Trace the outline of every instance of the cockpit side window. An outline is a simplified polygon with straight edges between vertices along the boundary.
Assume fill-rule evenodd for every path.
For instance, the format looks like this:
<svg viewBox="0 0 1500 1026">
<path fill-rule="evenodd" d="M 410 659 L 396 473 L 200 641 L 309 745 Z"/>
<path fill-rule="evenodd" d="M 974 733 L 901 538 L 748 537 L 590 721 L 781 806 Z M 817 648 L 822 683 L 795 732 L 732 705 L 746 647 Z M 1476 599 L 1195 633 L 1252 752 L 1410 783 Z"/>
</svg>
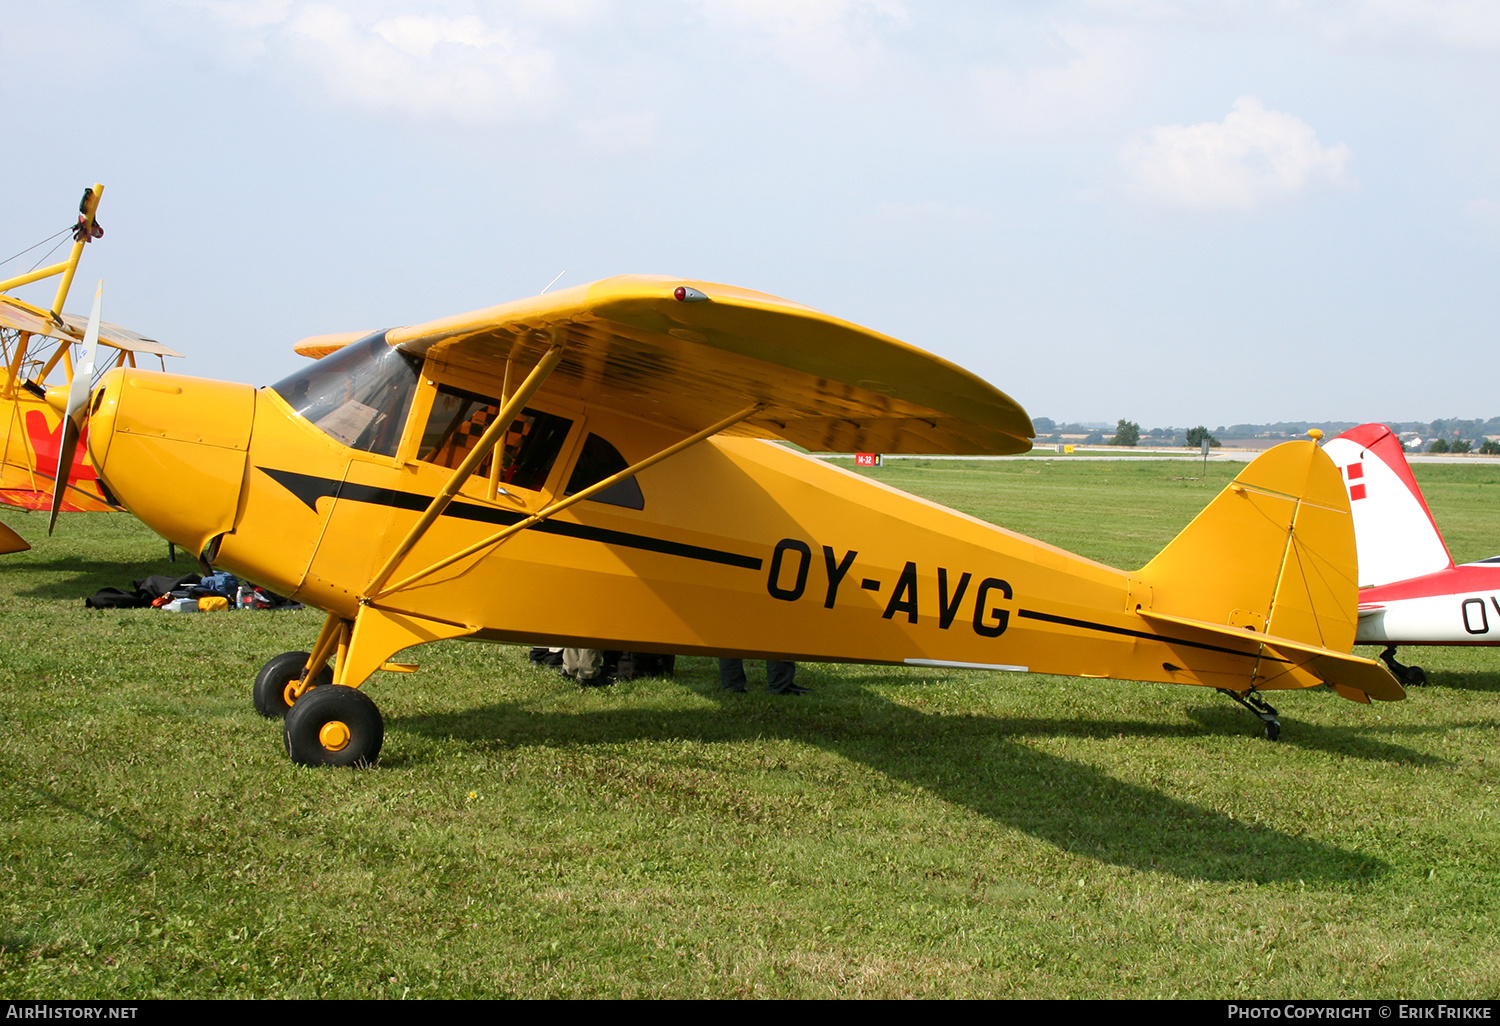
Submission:
<svg viewBox="0 0 1500 1026">
<path fill-rule="evenodd" d="M 512 421 L 501 444 L 484 459 L 474 473 L 487 478 L 496 452 L 501 452 L 500 482 L 520 488 L 539 490 L 543 488 L 572 425 L 569 419 L 528 408 Z M 418 451 L 417 459 L 455 470 L 473 449 L 499 412 L 499 402 L 493 398 L 443 385 L 439 385 Z"/>
<path fill-rule="evenodd" d="M 587 437 L 564 494 L 571 495 L 628 468 L 627 460 L 610 442 L 591 432 Z M 590 500 L 637 510 L 644 509 L 644 499 L 636 477 L 630 477 L 590 497 Z"/>
<path fill-rule="evenodd" d="M 350 344 L 271 386 L 298 414 L 344 445 L 371 453 L 391 457 L 395 456 L 420 374 L 423 359 L 404 353 L 386 343 L 383 331 Z"/>
</svg>

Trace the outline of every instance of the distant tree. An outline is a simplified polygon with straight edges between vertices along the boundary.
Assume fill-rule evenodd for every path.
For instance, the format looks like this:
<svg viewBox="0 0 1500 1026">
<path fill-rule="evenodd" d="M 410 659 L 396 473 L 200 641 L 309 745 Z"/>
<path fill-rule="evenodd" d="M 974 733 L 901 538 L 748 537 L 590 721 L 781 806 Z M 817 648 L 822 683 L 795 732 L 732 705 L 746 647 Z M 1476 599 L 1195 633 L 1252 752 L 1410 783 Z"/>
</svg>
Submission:
<svg viewBox="0 0 1500 1026">
<path fill-rule="evenodd" d="M 1134 447 L 1139 443 L 1140 435 L 1140 427 L 1137 423 L 1128 421 L 1122 418 L 1117 423 L 1115 436 L 1110 440 L 1109 444 L 1115 446 L 1125 446 Z"/>
<path fill-rule="evenodd" d="M 1446 439 L 1439 437 L 1432 442 L 1428 448 L 1428 453 L 1445 453 L 1449 452 L 1449 445 Z"/>
<path fill-rule="evenodd" d="M 1468 453 L 1471 449 L 1471 443 L 1467 440 L 1460 438 L 1454 441 L 1450 444 L 1449 451 L 1453 453 Z"/>
<path fill-rule="evenodd" d="M 1056 423 L 1050 418 L 1043 417 L 1033 418 L 1033 426 L 1038 435 L 1046 434 L 1050 434 L 1056 431 Z"/>
<path fill-rule="evenodd" d="M 1103 438 L 1102 433 L 1096 430 L 1088 434 L 1083 440 L 1083 444 L 1088 445 L 1096 445 L 1103 444 Z"/>
<path fill-rule="evenodd" d="M 1210 433 L 1204 425 L 1188 429 L 1186 433 L 1184 445 L 1191 448 L 1200 448 L 1204 440 L 1208 441 L 1210 448 L 1221 447 L 1220 441 Z"/>
<path fill-rule="evenodd" d="M 1500 443 L 1494 440 L 1486 439 L 1479 447 L 1478 452 L 1483 455 L 1500 455 Z"/>
</svg>

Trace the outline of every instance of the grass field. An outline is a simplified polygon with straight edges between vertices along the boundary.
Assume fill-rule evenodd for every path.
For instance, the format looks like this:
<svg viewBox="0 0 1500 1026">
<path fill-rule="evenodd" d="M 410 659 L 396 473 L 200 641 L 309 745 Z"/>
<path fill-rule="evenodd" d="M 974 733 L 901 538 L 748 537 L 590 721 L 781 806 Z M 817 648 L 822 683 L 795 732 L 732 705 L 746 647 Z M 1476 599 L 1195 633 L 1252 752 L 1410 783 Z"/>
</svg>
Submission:
<svg viewBox="0 0 1500 1026">
<path fill-rule="evenodd" d="M 86 611 L 84 595 L 171 569 L 161 542 L 126 516 L 69 516 L 47 541 L 42 515 L 5 514 L 36 549 L 4 559 L 0 584 L 0 997 L 563 996 L 1500 997 L 1497 769 L 1500 765 L 1500 651 L 1404 650 L 1433 680 L 1402 703 L 1358 707 L 1321 690 L 1282 695 L 1283 741 L 1268 744 L 1250 715 L 1206 689 L 1018 675 L 802 664 L 805 699 L 722 695 L 709 659 L 680 659 L 678 676 L 585 691 L 526 665 L 524 650 L 447 642 L 418 650 L 419 675 L 380 674 L 368 686 L 387 718 L 382 765 L 371 771 L 308 770 L 288 764 L 279 730 L 250 709 L 249 681 L 269 655 L 309 646 L 321 619 L 312 611 L 181 616 L 151 611 Z M 871 476 L 1118 566 L 1143 564 L 1239 469 L 1148 461 L 1070 464 L 1062 460 L 979 464 L 896 461 Z M 1496 554 L 1500 467 L 1422 466 L 1416 471 L 1458 560 Z"/>
</svg>

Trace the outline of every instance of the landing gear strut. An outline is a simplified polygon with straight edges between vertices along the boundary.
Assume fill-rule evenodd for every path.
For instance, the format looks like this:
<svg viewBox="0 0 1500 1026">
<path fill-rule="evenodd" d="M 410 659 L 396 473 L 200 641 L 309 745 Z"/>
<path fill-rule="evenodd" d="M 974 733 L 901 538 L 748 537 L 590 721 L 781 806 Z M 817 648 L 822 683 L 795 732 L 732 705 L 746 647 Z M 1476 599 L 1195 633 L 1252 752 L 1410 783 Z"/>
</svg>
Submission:
<svg viewBox="0 0 1500 1026">
<path fill-rule="evenodd" d="M 1393 674 L 1406 686 L 1421 686 L 1426 684 L 1427 680 L 1424 670 L 1417 666 L 1407 666 L 1400 663 L 1395 659 L 1396 645 L 1390 645 L 1381 653 L 1379 658 L 1384 661 Z"/>
<path fill-rule="evenodd" d="M 1252 690 L 1242 694 L 1237 692 L 1225 689 L 1218 690 L 1259 717 L 1265 723 L 1265 735 L 1268 740 L 1275 741 L 1279 738 L 1281 730 L 1278 711 Z"/>
<path fill-rule="evenodd" d="M 267 662 L 258 673 L 253 688 L 253 700 L 255 708 L 263 717 L 274 719 L 284 717 L 293 704 L 288 690 L 290 685 L 300 680 L 309 658 L 307 652 L 288 652 L 275 657 Z M 317 686 L 332 684 L 332 670 L 326 664 L 310 684 Z"/>
</svg>

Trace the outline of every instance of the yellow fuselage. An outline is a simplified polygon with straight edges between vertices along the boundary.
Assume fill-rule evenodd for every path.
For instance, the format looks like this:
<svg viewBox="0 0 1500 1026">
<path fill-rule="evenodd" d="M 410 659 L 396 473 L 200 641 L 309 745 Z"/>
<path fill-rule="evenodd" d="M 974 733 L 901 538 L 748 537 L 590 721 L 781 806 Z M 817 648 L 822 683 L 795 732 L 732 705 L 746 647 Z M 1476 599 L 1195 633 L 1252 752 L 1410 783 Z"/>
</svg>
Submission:
<svg viewBox="0 0 1500 1026">
<path fill-rule="evenodd" d="M 640 510 L 586 500 L 505 541 L 383 597 L 374 605 L 403 629 L 386 631 L 339 680 L 356 685 L 401 647 L 438 637 L 683 653 L 855 662 L 967 664 L 1000 669 L 1248 688 L 1303 687 L 1318 681 L 1301 673 L 1269 673 L 1256 653 L 1187 632 L 1165 633 L 1135 613 L 1152 605 L 1151 583 L 766 442 L 715 436 L 639 474 Z M 93 401 L 90 451 L 107 485 L 125 506 L 165 537 L 246 578 L 353 622 L 362 615 L 369 581 L 453 471 L 416 457 L 441 368 L 426 367 L 394 457 L 353 450 L 303 418 L 276 391 L 137 370 L 112 371 Z M 502 487 L 493 499 L 477 473 L 401 564 L 395 579 L 437 562 L 560 497 L 588 432 L 606 437 L 632 462 L 682 437 L 635 418 L 570 402 L 565 394 L 543 390 L 529 406 L 573 421 L 566 441 L 541 488 Z"/>
</svg>

